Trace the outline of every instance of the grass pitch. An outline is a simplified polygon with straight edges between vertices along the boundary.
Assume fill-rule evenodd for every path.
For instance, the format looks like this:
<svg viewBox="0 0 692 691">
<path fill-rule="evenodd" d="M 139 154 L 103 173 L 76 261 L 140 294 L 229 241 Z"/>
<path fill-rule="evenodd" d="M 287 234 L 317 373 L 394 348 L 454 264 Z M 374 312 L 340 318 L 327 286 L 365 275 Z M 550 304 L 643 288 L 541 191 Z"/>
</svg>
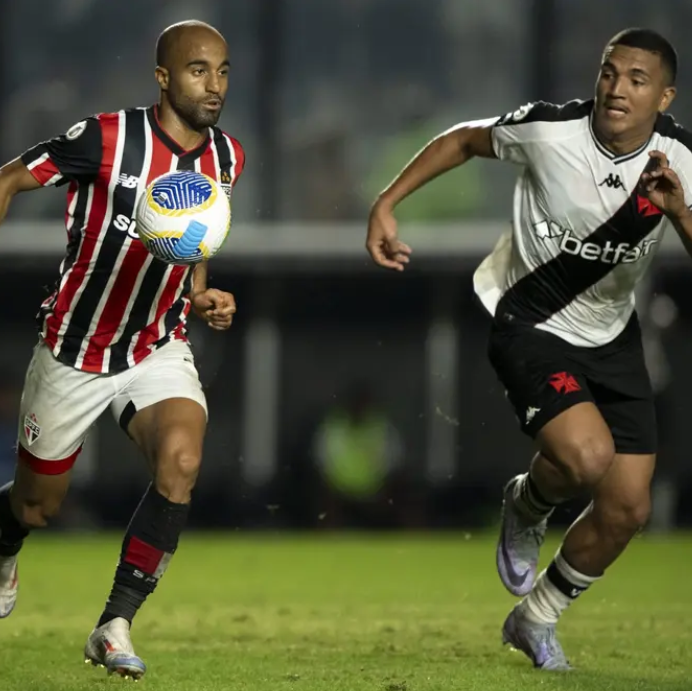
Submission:
<svg viewBox="0 0 692 691">
<path fill-rule="evenodd" d="M 255 535 L 210 536 L 187 534 L 158 591 L 141 611 L 133 629 L 133 642 L 150 669 L 136 688 L 173 691 L 411 691 L 560 689 L 682 691 L 692 684 L 692 593 L 689 576 L 692 559 L 692 536 L 636 539 L 622 560 L 564 616 L 559 629 L 563 646 L 578 670 L 565 676 L 534 671 L 525 657 L 500 646 L 500 627 L 514 600 L 502 588 L 494 569 L 494 535 L 390 536 L 325 535 L 304 537 Z M 14 615 L 0 623 L 0 691 L 96 691 L 130 683 L 83 664 L 82 648 L 107 595 L 119 548 L 119 536 L 77 538 L 56 534 L 29 540 L 20 563 L 20 599 Z M 552 540 L 543 550 L 548 561 L 557 544 Z"/>
</svg>

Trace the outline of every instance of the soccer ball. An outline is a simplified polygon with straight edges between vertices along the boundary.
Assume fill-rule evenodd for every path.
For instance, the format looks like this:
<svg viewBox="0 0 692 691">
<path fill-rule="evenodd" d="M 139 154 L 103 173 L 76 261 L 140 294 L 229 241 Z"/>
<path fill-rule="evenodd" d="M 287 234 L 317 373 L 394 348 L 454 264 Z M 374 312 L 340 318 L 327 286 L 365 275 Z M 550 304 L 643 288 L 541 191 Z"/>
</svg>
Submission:
<svg viewBox="0 0 692 691">
<path fill-rule="evenodd" d="M 152 181 L 141 196 L 136 209 L 136 229 L 139 237 L 149 252 L 156 258 L 169 264 L 192 265 L 211 258 L 218 253 L 230 230 L 231 210 L 229 199 L 219 184 L 210 177 L 196 171 L 175 171 L 164 174 Z"/>
</svg>

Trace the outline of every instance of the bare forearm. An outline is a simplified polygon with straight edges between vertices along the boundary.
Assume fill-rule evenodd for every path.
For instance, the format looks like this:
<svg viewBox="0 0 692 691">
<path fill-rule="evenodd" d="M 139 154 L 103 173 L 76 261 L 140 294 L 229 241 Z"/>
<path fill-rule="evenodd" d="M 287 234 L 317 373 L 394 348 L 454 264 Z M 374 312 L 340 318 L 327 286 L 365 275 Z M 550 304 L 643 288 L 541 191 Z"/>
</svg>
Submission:
<svg viewBox="0 0 692 691">
<path fill-rule="evenodd" d="M 17 192 L 15 188 L 14 182 L 11 177 L 7 175 L 4 168 L 0 168 L 0 224 L 3 222 L 7 214 L 12 201 Z"/>
<path fill-rule="evenodd" d="M 0 224 L 3 222 L 8 212 L 13 195 L 8 193 L 0 187 Z"/>
<path fill-rule="evenodd" d="M 192 295 L 203 292 L 207 290 L 208 266 L 208 262 L 204 261 L 196 265 L 193 271 L 191 293 Z"/>
<path fill-rule="evenodd" d="M 480 128 L 467 125 L 461 125 L 441 134 L 426 145 L 379 196 L 377 203 L 393 208 L 410 194 L 442 174 L 465 163 L 475 156 L 493 157 L 489 131 L 485 126 Z"/>
<path fill-rule="evenodd" d="M 0 168 L 0 223 L 4 220 L 14 196 L 21 192 L 39 189 L 41 186 L 31 173 L 21 161 L 20 159 L 15 159 Z"/>
</svg>

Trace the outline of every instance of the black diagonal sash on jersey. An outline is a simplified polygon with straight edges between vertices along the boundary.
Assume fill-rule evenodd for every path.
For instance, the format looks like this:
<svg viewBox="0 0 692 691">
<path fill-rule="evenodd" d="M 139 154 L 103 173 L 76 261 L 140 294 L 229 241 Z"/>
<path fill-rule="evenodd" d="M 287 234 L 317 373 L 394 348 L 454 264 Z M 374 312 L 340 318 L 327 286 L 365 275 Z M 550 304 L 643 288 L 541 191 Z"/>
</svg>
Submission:
<svg viewBox="0 0 692 691">
<path fill-rule="evenodd" d="M 117 259 L 128 236 L 126 232 L 117 229 L 111 224 L 120 213 L 130 219 L 133 215 L 137 189 L 119 185 L 116 179 L 109 190 L 110 201 L 109 217 L 105 219 L 106 227 L 101 233 L 101 247 L 90 276 L 81 296 L 74 309 L 73 314 L 65 334 L 61 355 L 61 359 L 67 364 L 76 364 L 82 341 L 97 310 L 100 301 L 116 266 Z M 121 116 L 125 118 L 125 129 L 120 160 L 119 172 L 125 174 L 138 174 L 142 168 L 145 151 L 145 125 L 141 114 L 134 112 L 124 112 Z"/>
<path fill-rule="evenodd" d="M 514 323 L 534 325 L 544 322 L 570 304 L 576 297 L 601 280 L 622 262 L 624 254 L 616 264 L 588 259 L 561 251 L 558 255 L 517 281 L 503 296 L 497 305 L 496 318 Z M 639 195 L 636 189 L 613 216 L 585 238 L 579 238 L 582 243 L 593 243 L 602 249 L 624 242 L 633 247 L 646 238 L 661 222 L 663 215 Z"/>
</svg>

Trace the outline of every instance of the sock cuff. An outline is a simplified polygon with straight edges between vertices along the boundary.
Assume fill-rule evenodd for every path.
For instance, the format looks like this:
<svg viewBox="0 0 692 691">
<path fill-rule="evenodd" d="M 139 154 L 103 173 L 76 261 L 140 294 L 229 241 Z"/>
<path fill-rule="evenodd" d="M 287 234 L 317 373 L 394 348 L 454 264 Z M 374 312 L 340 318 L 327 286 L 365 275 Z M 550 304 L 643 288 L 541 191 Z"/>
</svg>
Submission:
<svg viewBox="0 0 692 691">
<path fill-rule="evenodd" d="M 556 554 L 553 562 L 557 570 L 564 579 L 578 588 L 585 589 L 598 580 L 602 576 L 589 576 L 581 573 L 571 566 L 564 557 L 561 548 Z"/>
<path fill-rule="evenodd" d="M 537 522 L 548 517 L 552 512 L 555 507 L 544 500 L 539 491 L 535 488 L 535 484 L 527 472 L 515 483 L 513 491 L 514 505 L 525 518 Z"/>
<path fill-rule="evenodd" d="M 127 550 L 130 539 L 135 538 L 144 544 L 166 553 L 173 554 L 176 550 L 179 537 L 185 526 L 191 504 L 179 504 L 171 502 L 156 490 L 152 483 L 144 495 L 133 517 L 128 529 L 124 547 Z"/>
<path fill-rule="evenodd" d="M 530 497 L 532 502 L 536 505 L 546 509 L 547 510 L 553 508 L 555 504 L 546 499 L 538 487 L 530 472 L 526 475 L 526 489 Z"/>
</svg>

